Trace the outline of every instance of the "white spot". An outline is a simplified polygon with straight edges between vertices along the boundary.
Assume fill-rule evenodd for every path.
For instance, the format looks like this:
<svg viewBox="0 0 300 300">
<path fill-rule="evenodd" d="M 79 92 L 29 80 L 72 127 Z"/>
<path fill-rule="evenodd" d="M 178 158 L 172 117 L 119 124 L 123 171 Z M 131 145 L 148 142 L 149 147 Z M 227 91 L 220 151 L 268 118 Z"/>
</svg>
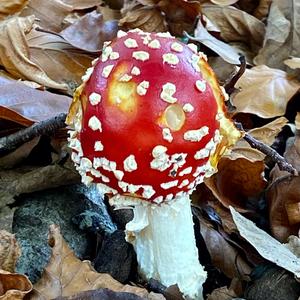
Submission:
<svg viewBox="0 0 300 300">
<path fill-rule="evenodd" d="M 209 133 L 209 128 L 206 126 L 204 126 L 199 129 L 186 131 L 184 134 L 184 139 L 188 141 L 197 142 L 198 142 L 205 136 Z"/>
<path fill-rule="evenodd" d="M 193 177 L 196 177 L 200 175 L 200 174 L 204 174 L 206 171 L 206 165 L 201 165 L 203 166 L 198 166 L 196 169 L 195 174 L 194 172 Z"/>
<path fill-rule="evenodd" d="M 151 41 L 148 45 L 149 48 L 154 49 L 159 49 L 161 46 L 159 40 L 155 39 Z"/>
<path fill-rule="evenodd" d="M 169 141 L 167 142 L 171 142 L 173 141 L 173 137 L 171 132 L 169 128 L 163 128 L 162 132 L 163 138 L 163 139 Z"/>
<path fill-rule="evenodd" d="M 195 54 L 193 54 L 190 60 L 190 62 L 195 71 L 200 73 L 200 68 L 198 63 L 199 61 L 199 56 Z"/>
<path fill-rule="evenodd" d="M 111 60 L 115 60 L 119 58 L 120 57 L 118 52 L 112 52 L 109 57 Z"/>
<path fill-rule="evenodd" d="M 92 170 L 91 168 L 90 172 L 94 177 L 99 178 L 103 175 L 97 170 L 93 169 Z"/>
<path fill-rule="evenodd" d="M 127 48 L 137 48 L 138 46 L 138 45 L 135 39 L 129 38 L 125 40 L 124 43 Z"/>
<path fill-rule="evenodd" d="M 72 152 L 71 157 L 72 161 L 78 164 L 80 163 L 80 157 L 76 152 Z"/>
<path fill-rule="evenodd" d="M 128 184 L 128 192 L 130 193 L 134 193 L 138 191 L 142 186 L 140 185 Z"/>
<path fill-rule="evenodd" d="M 177 100 L 177 98 L 173 97 L 176 91 L 176 86 L 172 83 L 171 83 L 167 82 L 169 83 L 164 84 L 162 88 L 162 91 L 160 95 L 160 98 L 165 101 L 169 103 L 175 103 Z"/>
<path fill-rule="evenodd" d="M 155 159 L 156 158 L 160 156 L 165 153 L 166 153 L 167 149 L 166 147 L 161 145 L 158 145 L 154 147 L 152 151 L 152 155 Z"/>
<path fill-rule="evenodd" d="M 220 135 L 220 131 L 217 129 L 215 132 L 214 139 L 213 137 L 214 142 L 219 143 L 222 141 L 222 135 Z"/>
<path fill-rule="evenodd" d="M 141 73 L 139 68 L 135 66 L 134 66 L 131 71 L 132 76 L 133 75 L 137 75 L 135 76 L 140 75 L 140 73 Z"/>
<path fill-rule="evenodd" d="M 149 82 L 144 80 L 144 81 L 141 82 L 137 87 L 137 92 L 140 96 L 144 96 L 147 92 L 147 90 L 149 87 Z"/>
<path fill-rule="evenodd" d="M 103 44 L 103 48 L 105 48 L 111 44 L 111 41 L 105 41 Z"/>
<path fill-rule="evenodd" d="M 139 60 L 144 61 L 149 60 L 150 55 L 149 54 L 148 52 L 144 51 L 134 51 L 132 55 L 132 57 L 136 59 L 137 60 Z"/>
<path fill-rule="evenodd" d="M 91 93 L 89 96 L 89 100 L 91 104 L 92 105 L 96 105 L 100 103 L 101 99 L 101 95 L 95 92 Z"/>
<path fill-rule="evenodd" d="M 188 189 L 190 189 L 189 193 L 190 192 L 191 193 L 193 191 L 196 186 L 196 182 L 195 181 L 193 182 L 188 185 Z"/>
<path fill-rule="evenodd" d="M 121 181 L 120 182 L 119 180 L 118 185 L 122 190 L 123 192 L 127 192 L 127 189 L 128 183 Z"/>
<path fill-rule="evenodd" d="M 127 36 L 127 33 L 121 30 L 120 29 L 117 33 L 117 37 L 120 38 Z"/>
<path fill-rule="evenodd" d="M 95 68 L 91 67 L 87 69 L 86 72 L 81 78 L 83 82 L 87 82 L 89 80 L 92 73 L 94 69 Z"/>
<path fill-rule="evenodd" d="M 183 46 L 179 43 L 175 42 L 171 44 L 171 49 L 177 52 L 181 53 L 183 50 Z"/>
<path fill-rule="evenodd" d="M 175 38 L 168 32 L 160 32 L 156 33 L 157 36 L 163 38 Z"/>
<path fill-rule="evenodd" d="M 114 171 L 113 172 L 115 176 L 117 178 L 115 179 L 122 180 L 124 176 L 124 172 L 120 170 L 116 170 Z"/>
<path fill-rule="evenodd" d="M 93 164 L 92 163 L 88 158 L 84 157 L 83 157 L 80 162 L 80 169 L 85 172 L 86 172 L 92 169 Z"/>
<path fill-rule="evenodd" d="M 159 196 L 154 199 L 153 200 L 154 203 L 159 204 L 163 202 L 163 196 Z"/>
<path fill-rule="evenodd" d="M 110 161 L 104 157 L 99 157 L 101 158 L 95 157 L 93 161 L 93 167 L 96 169 L 100 167 L 108 171 L 112 171 L 112 172 L 116 170 L 116 162 Z"/>
<path fill-rule="evenodd" d="M 114 66 L 115 65 L 107 65 L 109 66 L 105 66 L 102 71 L 102 75 L 104 78 L 108 78 L 108 77 L 110 74 Z"/>
<path fill-rule="evenodd" d="M 178 57 L 174 54 L 170 53 L 165 53 L 167 54 L 163 54 L 163 60 L 164 64 L 165 62 L 171 65 L 176 65 L 180 62 L 179 61 Z"/>
<path fill-rule="evenodd" d="M 142 187 L 144 190 L 142 196 L 147 199 L 151 198 L 155 193 L 155 191 L 152 186 L 148 185 L 143 185 Z"/>
<path fill-rule="evenodd" d="M 184 179 L 178 187 L 181 188 L 182 188 L 187 185 L 189 184 L 189 180 L 188 179 Z"/>
<path fill-rule="evenodd" d="M 179 176 L 183 176 L 191 173 L 193 168 L 191 167 L 192 166 L 188 167 L 183 170 L 179 173 Z"/>
<path fill-rule="evenodd" d="M 174 197 L 175 196 L 171 193 L 167 195 L 165 200 L 168 201 L 172 200 Z"/>
<path fill-rule="evenodd" d="M 93 181 L 93 178 L 90 176 L 83 174 L 81 178 L 81 182 L 87 186 L 90 186 Z"/>
<path fill-rule="evenodd" d="M 119 81 L 124 82 L 129 82 L 132 78 L 133 77 L 127 74 L 125 74 L 120 77 L 122 78 L 119 78 Z"/>
<path fill-rule="evenodd" d="M 88 126 L 94 131 L 99 130 L 101 133 L 102 131 L 102 126 L 100 121 L 96 116 L 92 116 L 89 120 L 88 122 Z"/>
<path fill-rule="evenodd" d="M 144 33 L 141 29 L 137 28 L 130 30 L 129 31 L 129 32 L 141 34 L 145 34 Z"/>
<path fill-rule="evenodd" d="M 94 150 L 97 151 L 103 151 L 104 147 L 101 141 L 96 141 L 94 145 Z"/>
<path fill-rule="evenodd" d="M 228 101 L 229 100 L 229 96 L 226 91 L 224 87 L 222 86 L 220 86 L 220 88 L 224 97 L 225 101 Z"/>
<path fill-rule="evenodd" d="M 210 153 L 210 151 L 208 149 L 204 148 L 196 152 L 196 155 L 195 153 L 194 157 L 196 160 L 203 159 L 209 157 Z"/>
<path fill-rule="evenodd" d="M 67 132 L 70 138 L 72 139 L 76 137 L 77 136 L 77 132 L 74 130 L 68 130 L 68 132 Z"/>
<path fill-rule="evenodd" d="M 150 166 L 151 168 L 156 170 L 163 171 L 167 169 L 171 166 L 171 162 L 168 155 L 165 153 L 164 153 L 157 157 L 156 157 L 151 161 Z"/>
<path fill-rule="evenodd" d="M 178 180 L 173 180 L 175 181 L 172 181 L 160 184 L 160 186 L 164 189 L 169 189 L 178 185 Z"/>
<path fill-rule="evenodd" d="M 206 81 L 204 80 L 197 80 L 196 83 L 196 88 L 201 92 L 205 92 L 206 88 Z"/>
<path fill-rule="evenodd" d="M 99 57 L 95 59 L 94 59 L 91 64 L 92 64 L 92 66 L 96 65 L 97 61 L 98 63 Z"/>
<path fill-rule="evenodd" d="M 186 112 L 190 112 L 194 111 L 194 108 L 192 104 L 188 103 L 187 103 L 183 105 L 183 110 Z"/>
<path fill-rule="evenodd" d="M 151 36 L 145 35 L 147 36 L 142 36 L 141 39 L 143 40 L 143 44 L 146 45 L 148 45 L 151 40 Z"/>
<path fill-rule="evenodd" d="M 100 192 L 105 194 L 106 193 L 111 193 L 115 195 L 116 193 L 117 195 L 117 190 L 114 189 L 106 185 L 101 183 L 97 183 L 96 186 L 98 191 L 100 191 Z"/>
<path fill-rule="evenodd" d="M 78 152 L 79 153 L 83 154 L 82 152 L 81 141 L 80 143 L 79 139 L 75 138 L 73 139 L 69 139 L 69 147 L 74 150 Z"/>
<path fill-rule="evenodd" d="M 137 165 L 137 161 L 136 163 L 135 157 L 134 155 L 130 155 L 124 160 L 123 164 L 124 166 L 124 170 L 128 172 L 131 172 L 137 170 L 138 166 Z"/>
<path fill-rule="evenodd" d="M 193 52 L 197 53 L 198 49 L 197 50 L 197 45 L 193 44 L 194 43 L 190 43 L 187 45 Z"/>
<path fill-rule="evenodd" d="M 110 55 L 113 51 L 112 47 L 110 46 L 106 46 L 108 47 L 103 48 L 101 59 L 102 62 L 106 62 L 108 59 Z"/>
</svg>

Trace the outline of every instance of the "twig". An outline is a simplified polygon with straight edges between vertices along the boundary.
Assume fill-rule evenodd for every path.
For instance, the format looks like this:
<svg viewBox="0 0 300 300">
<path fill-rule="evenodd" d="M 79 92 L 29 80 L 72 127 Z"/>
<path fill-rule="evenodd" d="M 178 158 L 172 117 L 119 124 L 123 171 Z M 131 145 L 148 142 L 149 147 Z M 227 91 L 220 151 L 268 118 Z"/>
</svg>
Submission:
<svg viewBox="0 0 300 300">
<path fill-rule="evenodd" d="M 280 170 L 282 171 L 286 171 L 292 174 L 293 175 L 298 176 L 298 172 L 291 164 L 287 162 L 285 158 L 281 156 L 278 152 L 269 146 L 258 140 L 249 134 L 245 132 L 245 133 L 243 138 L 248 142 L 251 147 L 256 149 L 260 151 L 266 155 L 270 158 L 276 163 L 277 163 Z M 236 125 L 239 129 L 243 130 L 242 126 L 240 123 L 236 123 Z"/>
<path fill-rule="evenodd" d="M 15 149 L 22 144 L 29 141 L 35 137 L 46 134 L 49 135 L 53 133 L 57 130 L 66 126 L 65 121 L 67 115 L 66 113 L 62 113 L 54 117 L 43 121 L 42 121 L 8 136 L 0 138 L 0 157 Z"/>
</svg>

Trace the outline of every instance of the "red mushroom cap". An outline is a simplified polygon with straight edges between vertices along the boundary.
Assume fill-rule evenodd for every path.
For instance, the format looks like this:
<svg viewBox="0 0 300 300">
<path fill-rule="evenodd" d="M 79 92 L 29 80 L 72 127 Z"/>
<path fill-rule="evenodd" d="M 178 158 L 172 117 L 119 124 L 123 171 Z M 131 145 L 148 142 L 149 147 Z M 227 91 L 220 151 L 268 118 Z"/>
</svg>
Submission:
<svg viewBox="0 0 300 300">
<path fill-rule="evenodd" d="M 106 44 L 101 56 L 83 78 L 84 83 L 77 91 L 69 116 L 75 126 L 70 142 L 73 153 L 72 157 L 85 183 L 94 182 L 103 187 L 105 192 L 116 193 L 140 198 L 158 203 L 172 199 L 183 192 L 191 192 L 197 183 L 201 182 L 205 174 L 212 171 L 209 161 L 222 139 L 220 132 L 220 119 L 224 118 L 222 104 L 223 96 L 214 76 L 203 55 L 199 55 L 193 47 L 183 44 L 167 33 L 146 33 L 139 30 L 134 30 L 127 33 L 119 31 L 118 38 Z"/>
</svg>

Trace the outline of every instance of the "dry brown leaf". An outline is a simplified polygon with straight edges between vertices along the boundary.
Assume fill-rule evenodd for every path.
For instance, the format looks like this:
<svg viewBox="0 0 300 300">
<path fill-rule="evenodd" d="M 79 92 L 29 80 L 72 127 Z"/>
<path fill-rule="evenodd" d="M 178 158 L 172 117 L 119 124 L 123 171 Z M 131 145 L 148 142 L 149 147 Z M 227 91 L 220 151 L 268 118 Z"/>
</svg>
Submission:
<svg viewBox="0 0 300 300">
<path fill-rule="evenodd" d="M 271 173 L 271 181 L 268 188 L 267 197 L 269 204 L 269 217 L 271 229 L 273 236 L 284 243 L 290 235 L 298 235 L 300 224 L 300 177 L 291 175 L 286 172 L 279 170 L 278 166 L 275 166 Z M 287 161 L 293 165 L 298 170 L 300 170 L 300 137 L 299 132 L 297 132 L 294 143 L 287 149 L 284 155 Z"/>
<path fill-rule="evenodd" d="M 194 35 L 196 37 L 189 37 L 193 40 L 199 42 L 203 44 L 210 49 L 220 56 L 227 62 L 231 64 L 240 64 L 239 58 L 240 56 L 237 50 L 231 46 L 226 43 L 219 40 L 210 34 L 204 27 L 200 19 L 195 30 Z"/>
<path fill-rule="evenodd" d="M 256 8 L 254 12 L 254 16 L 260 20 L 261 20 L 267 17 L 268 15 L 270 6 L 272 2 L 272 0 L 260 0 L 258 7 Z"/>
<path fill-rule="evenodd" d="M 19 274 L 11 273 L 7 272 L 3 270 L 0 270 L 0 299 L 3 300 L 20 300 L 24 298 L 32 289 L 32 285 L 27 276 Z"/>
<path fill-rule="evenodd" d="M 113 291 L 129 292 L 138 295 L 147 299 L 151 299 L 147 290 L 137 287 L 122 284 L 115 280 L 108 274 L 102 273 L 98 273 L 94 270 L 89 261 L 80 261 L 73 253 L 64 240 L 57 225 L 51 225 L 49 229 L 49 244 L 52 248 L 52 255 L 48 264 L 44 270 L 42 277 L 34 286 L 34 290 L 30 295 L 30 300 L 37 300 L 52 299 L 61 296 L 70 296 L 80 292 L 102 288 L 107 288 Z"/>
<path fill-rule="evenodd" d="M 12 15 L 22 10 L 24 7 L 28 2 L 28 0 L 12 0 L 8 1 L 1 1 L 0 6 L 0 20 L 10 15 Z"/>
<path fill-rule="evenodd" d="M 25 34 L 32 30 L 35 19 L 33 15 L 26 18 L 15 17 L 2 22 L 0 25 L 0 63 L 9 73 L 18 78 L 28 79 L 49 87 L 57 89 L 67 89 L 67 85 L 62 83 L 57 82 L 50 78 L 48 76 L 41 67 L 30 59 L 30 54 L 26 40 Z"/>
<path fill-rule="evenodd" d="M 205 183 L 210 189 L 218 200 L 227 208 L 231 205 L 242 212 L 248 211 L 244 208 L 248 198 L 258 196 L 266 186 L 266 181 L 263 176 L 265 166 L 262 160 L 251 161 L 244 157 L 241 156 L 234 159 L 227 157 L 222 157 L 218 164 L 218 172 L 209 178 L 205 179 Z"/>
<path fill-rule="evenodd" d="M 214 229 L 212 225 L 207 221 L 203 217 L 198 209 L 196 209 L 192 212 L 194 212 L 196 216 L 200 223 L 200 231 L 202 236 L 204 240 L 212 261 L 212 264 L 223 272 L 227 277 L 232 278 L 238 277 L 242 278 L 246 278 L 249 273 L 250 273 L 252 268 L 249 265 L 242 257 L 239 253 L 226 239 L 226 233 Z"/>
<path fill-rule="evenodd" d="M 15 235 L 10 233 L 5 230 L 0 230 L 0 269 L 9 272 L 14 272 L 17 261 L 21 254 L 21 250 L 19 245 L 15 237 Z"/>
<path fill-rule="evenodd" d="M 50 0 L 30 0 L 29 4 L 26 7 L 22 12 L 20 16 L 26 16 L 35 15 L 36 18 L 39 19 L 39 25 L 44 28 L 56 32 L 60 32 L 64 27 L 64 20 L 71 12 L 91 8 L 97 6 L 101 3 L 101 0 Z"/>
<path fill-rule="evenodd" d="M 258 252 L 262 257 L 291 272 L 298 277 L 300 277 L 300 259 L 294 254 L 283 244 L 282 244 L 264 231 L 256 226 L 253 222 L 247 219 L 240 214 L 231 206 L 230 209 L 232 216 L 241 236 L 249 242 Z"/>
<path fill-rule="evenodd" d="M 298 21 L 300 16 L 300 3 L 296 0 L 273 0 L 270 9 L 269 15 L 267 21 L 267 28 L 263 47 L 259 52 L 254 61 L 258 65 L 264 64 L 274 68 L 279 68 L 283 70 L 289 70 L 284 64 L 283 61 L 291 56 L 300 57 L 300 51 L 299 45 L 300 35 L 300 25 Z"/>
<path fill-rule="evenodd" d="M 202 10 L 203 14 L 220 29 L 220 33 L 223 40 L 228 43 L 233 42 L 241 42 L 247 45 L 249 45 L 251 50 L 256 54 L 261 47 L 264 39 L 265 31 L 265 27 L 264 23 L 260 21 L 256 18 L 249 14 L 232 6 L 228 6 L 224 7 L 212 5 L 203 5 Z"/>
<path fill-rule="evenodd" d="M 27 126 L 31 125 L 35 122 L 42 121 L 55 116 L 62 112 L 67 112 L 72 99 L 66 96 L 56 94 L 45 91 L 40 91 L 29 87 L 20 82 L 9 80 L 0 80 L 1 97 L 0 98 L 0 119 L 5 119 Z"/>
<path fill-rule="evenodd" d="M 120 26 L 125 27 L 123 28 L 130 29 L 139 28 L 147 32 L 163 32 L 167 30 L 165 18 L 160 9 L 154 5 L 158 2 L 154 0 L 149 0 L 145 1 L 141 0 L 125 0 L 123 8 L 121 10 L 122 18 L 119 22 Z"/>
<path fill-rule="evenodd" d="M 118 28 L 117 20 L 104 21 L 104 16 L 96 11 L 86 14 L 81 18 L 71 25 L 59 33 L 61 36 L 74 47 L 87 51 L 94 52 L 101 51 L 104 41 L 112 40 L 116 36 Z"/>
<path fill-rule="evenodd" d="M 270 68 L 263 65 L 247 69 L 245 72 L 235 85 L 236 88 L 240 89 L 232 99 L 233 105 L 236 106 L 236 112 L 251 113 L 259 116 L 263 118 L 272 118 L 278 116 L 284 115 L 286 108 L 288 102 L 291 98 L 298 90 L 300 86 L 300 83 L 289 78 L 287 74 L 284 71 Z"/>
</svg>

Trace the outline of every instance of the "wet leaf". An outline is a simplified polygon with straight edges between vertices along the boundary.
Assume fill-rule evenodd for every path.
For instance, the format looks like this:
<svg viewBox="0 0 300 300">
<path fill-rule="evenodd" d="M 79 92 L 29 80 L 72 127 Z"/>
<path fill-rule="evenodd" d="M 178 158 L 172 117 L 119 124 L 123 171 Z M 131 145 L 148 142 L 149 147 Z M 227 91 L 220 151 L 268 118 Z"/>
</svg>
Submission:
<svg viewBox="0 0 300 300">
<path fill-rule="evenodd" d="M 0 230 L 0 269 L 6 271 L 10 272 L 14 272 L 17 261 L 21 254 L 21 250 L 19 245 L 15 237 L 15 235 L 10 233 L 5 230 Z"/>
<path fill-rule="evenodd" d="M 0 118 L 8 120 L 27 126 L 31 125 L 35 122 L 42 121 L 55 116 L 62 112 L 67 112 L 72 99 L 66 96 L 56 94 L 45 91 L 36 90 L 25 85 L 23 83 L 11 80 L 2 81 L 0 80 L 1 95 L 0 96 Z"/>
<path fill-rule="evenodd" d="M 11 273 L 7 272 L 3 270 L 0 270 L 0 299 L 3 300 L 20 300 L 24 298 L 32 289 L 32 285 L 27 276 L 19 274 Z"/>
<path fill-rule="evenodd" d="M 260 21 L 256 18 L 249 14 L 232 6 L 228 6 L 224 7 L 212 5 L 204 5 L 202 9 L 203 14 L 220 29 L 220 33 L 223 40 L 228 43 L 233 42 L 241 42 L 245 44 L 250 46 L 251 50 L 256 53 L 261 47 L 264 39 L 265 31 L 265 27 L 264 23 Z"/>
<path fill-rule="evenodd" d="M 75 47 L 86 51 L 93 52 L 101 51 L 104 41 L 112 40 L 116 36 L 118 28 L 117 20 L 104 21 L 103 15 L 93 10 L 93 12 L 86 14 L 81 18 L 77 21 L 59 33 L 65 40 Z"/>
<path fill-rule="evenodd" d="M 300 3 L 295 0 L 288 0 L 284 1 L 278 0 L 273 0 L 271 4 L 270 10 L 267 21 L 267 28 L 263 47 L 259 52 L 254 61 L 258 65 L 265 64 L 272 68 L 278 68 L 284 70 L 288 70 L 284 64 L 283 61 L 291 56 L 300 57 L 299 40 L 300 25 L 298 21 L 300 14 Z"/>
<path fill-rule="evenodd" d="M 91 265 L 90 261 L 80 261 L 73 253 L 64 240 L 57 225 L 51 225 L 49 229 L 49 244 L 52 248 L 52 255 L 48 264 L 45 268 L 41 279 L 34 285 L 34 289 L 30 296 L 29 300 L 37 300 L 52 299 L 61 296 L 66 297 L 71 296 L 77 293 L 102 288 L 107 288 L 116 292 L 127 292 L 132 293 L 147 299 L 151 299 L 149 293 L 144 289 L 137 287 L 122 284 L 115 280 L 108 274 L 96 272 Z"/>
<path fill-rule="evenodd" d="M 240 235 L 250 243 L 259 253 L 262 257 L 291 272 L 298 277 L 300 276 L 300 259 L 296 256 L 283 244 L 282 244 L 264 231 L 260 229 L 251 221 L 247 219 L 240 214 L 232 207 L 230 207 L 231 213 L 239 231 Z"/>
<path fill-rule="evenodd" d="M 231 64 L 235 64 L 239 65 L 240 63 L 239 58 L 240 56 L 237 50 L 231 46 L 226 43 L 219 40 L 210 34 L 204 27 L 201 21 L 200 19 L 194 33 L 195 38 L 190 37 L 193 40 L 199 42 L 203 44 L 210 49 L 220 56 L 227 62 Z"/>
<path fill-rule="evenodd" d="M 286 108 L 288 102 L 291 98 L 298 90 L 300 86 L 300 83 L 288 77 L 287 73 L 277 69 L 273 69 L 263 65 L 255 67 L 251 69 L 247 69 L 243 75 L 238 81 L 235 86 L 235 87 L 241 90 L 232 98 L 233 105 L 236 106 L 236 112 L 251 113 L 259 116 L 263 118 L 269 118 L 284 115 Z"/>
<path fill-rule="evenodd" d="M 10 15 L 12 15 L 22 10 L 24 7 L 28 2 L 28 0 L 12 0 L 8 1 L 1 1 L 0 6 L 0 20 Z"/>
</svg>

